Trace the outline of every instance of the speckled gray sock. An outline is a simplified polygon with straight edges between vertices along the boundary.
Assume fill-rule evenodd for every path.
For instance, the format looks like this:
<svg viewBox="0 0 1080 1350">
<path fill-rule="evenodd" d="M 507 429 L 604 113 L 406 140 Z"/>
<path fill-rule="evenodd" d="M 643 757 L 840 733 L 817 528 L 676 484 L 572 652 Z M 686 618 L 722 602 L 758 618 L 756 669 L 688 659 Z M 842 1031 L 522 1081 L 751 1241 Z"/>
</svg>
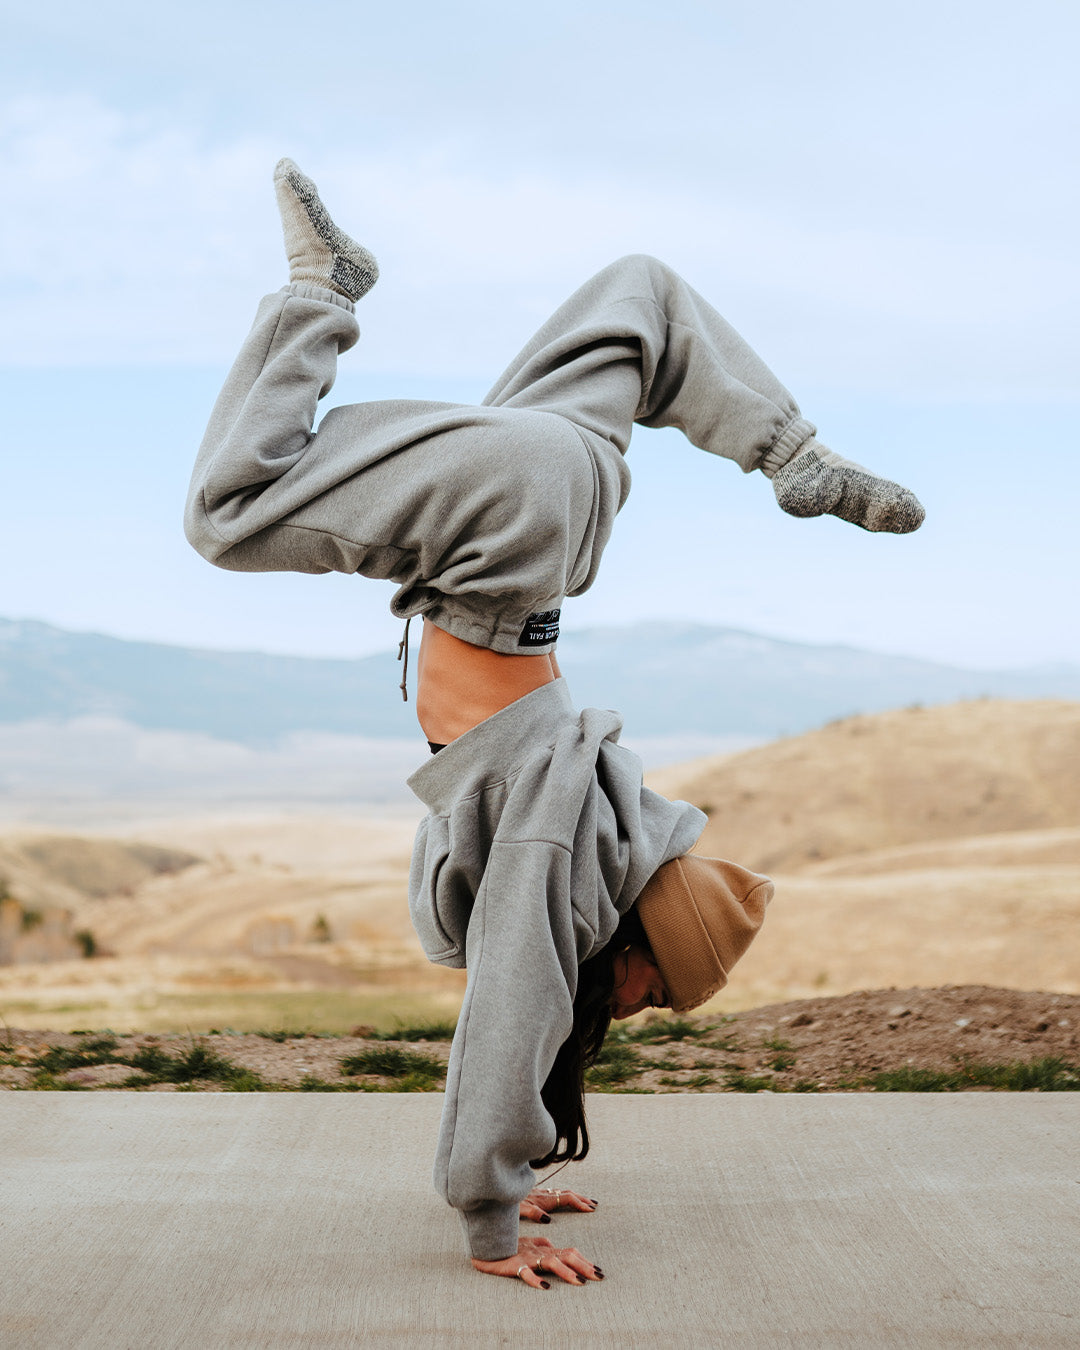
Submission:
<svg viewBox="0 0 1080 1350">
<path fill-rule="evenodd" d="M 335 225 L 320 199 L 314 182 L 302 173 L 291 159 L 279 160 L 274 172 L 274 184 L 283 226 L 291 282 L 307 282 L 328 288 L 354 301 L 362 297 L 375 283 L 379 274 L 376 261 L 368 250 L 354 241 Z"/>
<path fill-rule="evenodd" d="M 925 518 L 924 508 L 912 492 L 898 484 L 875 475 L 861 466 L 843 458 L 812 437 L 788 463 L 776 471 L 772 478 L 775 496 L 782 509 L 793 516 L 808 517 L 831 514 L 869 531 L 906 533 L 916 530 Z"/>
</svg>

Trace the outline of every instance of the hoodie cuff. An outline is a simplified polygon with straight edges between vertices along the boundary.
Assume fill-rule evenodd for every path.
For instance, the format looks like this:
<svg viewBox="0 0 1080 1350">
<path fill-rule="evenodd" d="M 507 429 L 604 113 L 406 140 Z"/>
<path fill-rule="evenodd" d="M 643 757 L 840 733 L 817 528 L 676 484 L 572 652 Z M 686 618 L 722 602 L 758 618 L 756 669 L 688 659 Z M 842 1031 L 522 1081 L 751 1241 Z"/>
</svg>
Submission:
<svg viewBox="0 0 1080 1350">
<path fill-rule="evenodd" d="M 505 1204 L 498 1202 L 489 1202 L 467 1211 L 459 1211 L 469 1256 L 473 1259 L 492 1261 L 501 1260 L 517 1253 L 519 1237 L 519 1207 L 517 1203 Z"/>
</svg>

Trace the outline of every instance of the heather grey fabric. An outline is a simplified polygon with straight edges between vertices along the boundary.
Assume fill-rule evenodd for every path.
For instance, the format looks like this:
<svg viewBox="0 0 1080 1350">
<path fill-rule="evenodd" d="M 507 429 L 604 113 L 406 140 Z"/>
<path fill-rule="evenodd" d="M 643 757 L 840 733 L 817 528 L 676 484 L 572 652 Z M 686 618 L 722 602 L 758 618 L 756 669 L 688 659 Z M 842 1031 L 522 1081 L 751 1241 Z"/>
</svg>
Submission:
<svg viewBox="0 0 1080 1350">
<path fill-rule="evenodd" d="M 402 618 L 421 612 L 456 637 L 500 652 L 520 652 L 529 617 L 553 612 L 590 586 L 631 479 L 624 458 L 634 424 L 680 427 L 694 444 L 749 470 L 784 464 L 814 433 L 792 398 L 738 334 L 674 272 L 654 259 L 634 255 L 612 264 L 578 290 L 533 337 L 479 407 L 398 400 L 333 407 L 313 431 L 318 400 L 333 386 L 338 355 L 356 343 L 358 330 L 350 301 L 322 287 L 297 282 L 266 298 L 216 404 L 196 462 L 185 517 L 187 537 L 203 556 L 222 567 L 243 571 L 354 572 L 399 583 L 390 608 Z M 553 650 L 556 625 L 549 641 L 528 641 L 532 653 Z"/>
<path fill-rule="evenodd" d="M 618 923 L 658 867 L 692 848 L 707 818 L 689 803 L 670 801 L 643 787 L 640 760 L 617 741 L 622 721 L 616 713 L 594 709 L 575 712 L 563 679 L 529 693 L 442 749 L 409 778 L 409 786 L 430 810 L 416 836 L 409 887 L 411 919 L 431 961 L 469 970 L 468 984 L 451 1052 L 435 1171 L 436 1189 L 460 1212 L 471 1257 L 497 1260 L 518 1250 L 518 1204 L 534 1183 L 528 1160 L 545 1155 L 555 1143 L 555 1129 L 540 1094 L 559 1047 L 570 1032 L 579 964 L 608 944 Z"/>
</svg>

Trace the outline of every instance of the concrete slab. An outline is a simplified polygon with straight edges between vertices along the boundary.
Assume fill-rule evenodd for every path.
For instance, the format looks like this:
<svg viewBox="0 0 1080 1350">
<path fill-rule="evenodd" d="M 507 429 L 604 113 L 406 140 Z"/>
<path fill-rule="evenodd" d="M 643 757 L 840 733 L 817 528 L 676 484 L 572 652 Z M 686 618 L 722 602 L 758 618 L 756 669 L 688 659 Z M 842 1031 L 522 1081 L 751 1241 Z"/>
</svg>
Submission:
<svg viewBox="0 0 1080 1350">
<path fill-rule="evenodd" d="M 1075 1347 L 1080 1344 L 1080 1095 L 596 1096 L 591 1103 L 594 1153 L 561 1176 L 602 1201 L 593 1216 L 559 1216 L 551 1226 L 524 1230 L 582 1250 L 608 1272 L 604 1284 L 541 1291 L 475 1274 L 462 1256 L 457 1219 L 432 1196 L 429 1177 L 440 1096 L 4 1093 L 0 1100 L 0 1345 L 25 1350 L 164 1350 L 176 1347 L 516 1346 L 841 1347 Z"/>
</svg>

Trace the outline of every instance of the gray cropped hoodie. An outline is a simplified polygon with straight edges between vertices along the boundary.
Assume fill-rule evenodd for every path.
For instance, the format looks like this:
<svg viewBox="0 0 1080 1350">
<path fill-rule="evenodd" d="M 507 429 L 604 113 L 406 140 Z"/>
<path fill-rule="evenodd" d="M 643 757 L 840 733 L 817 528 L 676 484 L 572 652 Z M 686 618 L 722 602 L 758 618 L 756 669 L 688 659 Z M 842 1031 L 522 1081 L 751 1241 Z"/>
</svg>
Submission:
<svg viewBox="0 0 1080 1350">
<path fill-rule="evenodd" d="M 573 708 L 564 679 L 534 691 L 458 738 L 411 776 L 408 784 L 430 811 L 417 832 L 410 881 L 411 920 L 431 961 L 468 970 L 468 983 L 450 1058 L 435 1169 L 435 1187 L 461 1214 L 470 1256 L 498 1260 L 518 1250 L 518 1205 L 534 1184 L 529 1160 L 545 1155 L 555 1144 L 555 1127 L 540 1094 L 559 1047 L 570 1033 L 579 964 L 608 944 L 618 923 L 659 865 L 690 850 L 704 828 L 705 816 L 689 803 L 669 801 L 643 786 L 639 758 L 617 742 L 622 722 L 615 712 Z"/>
</svg>

